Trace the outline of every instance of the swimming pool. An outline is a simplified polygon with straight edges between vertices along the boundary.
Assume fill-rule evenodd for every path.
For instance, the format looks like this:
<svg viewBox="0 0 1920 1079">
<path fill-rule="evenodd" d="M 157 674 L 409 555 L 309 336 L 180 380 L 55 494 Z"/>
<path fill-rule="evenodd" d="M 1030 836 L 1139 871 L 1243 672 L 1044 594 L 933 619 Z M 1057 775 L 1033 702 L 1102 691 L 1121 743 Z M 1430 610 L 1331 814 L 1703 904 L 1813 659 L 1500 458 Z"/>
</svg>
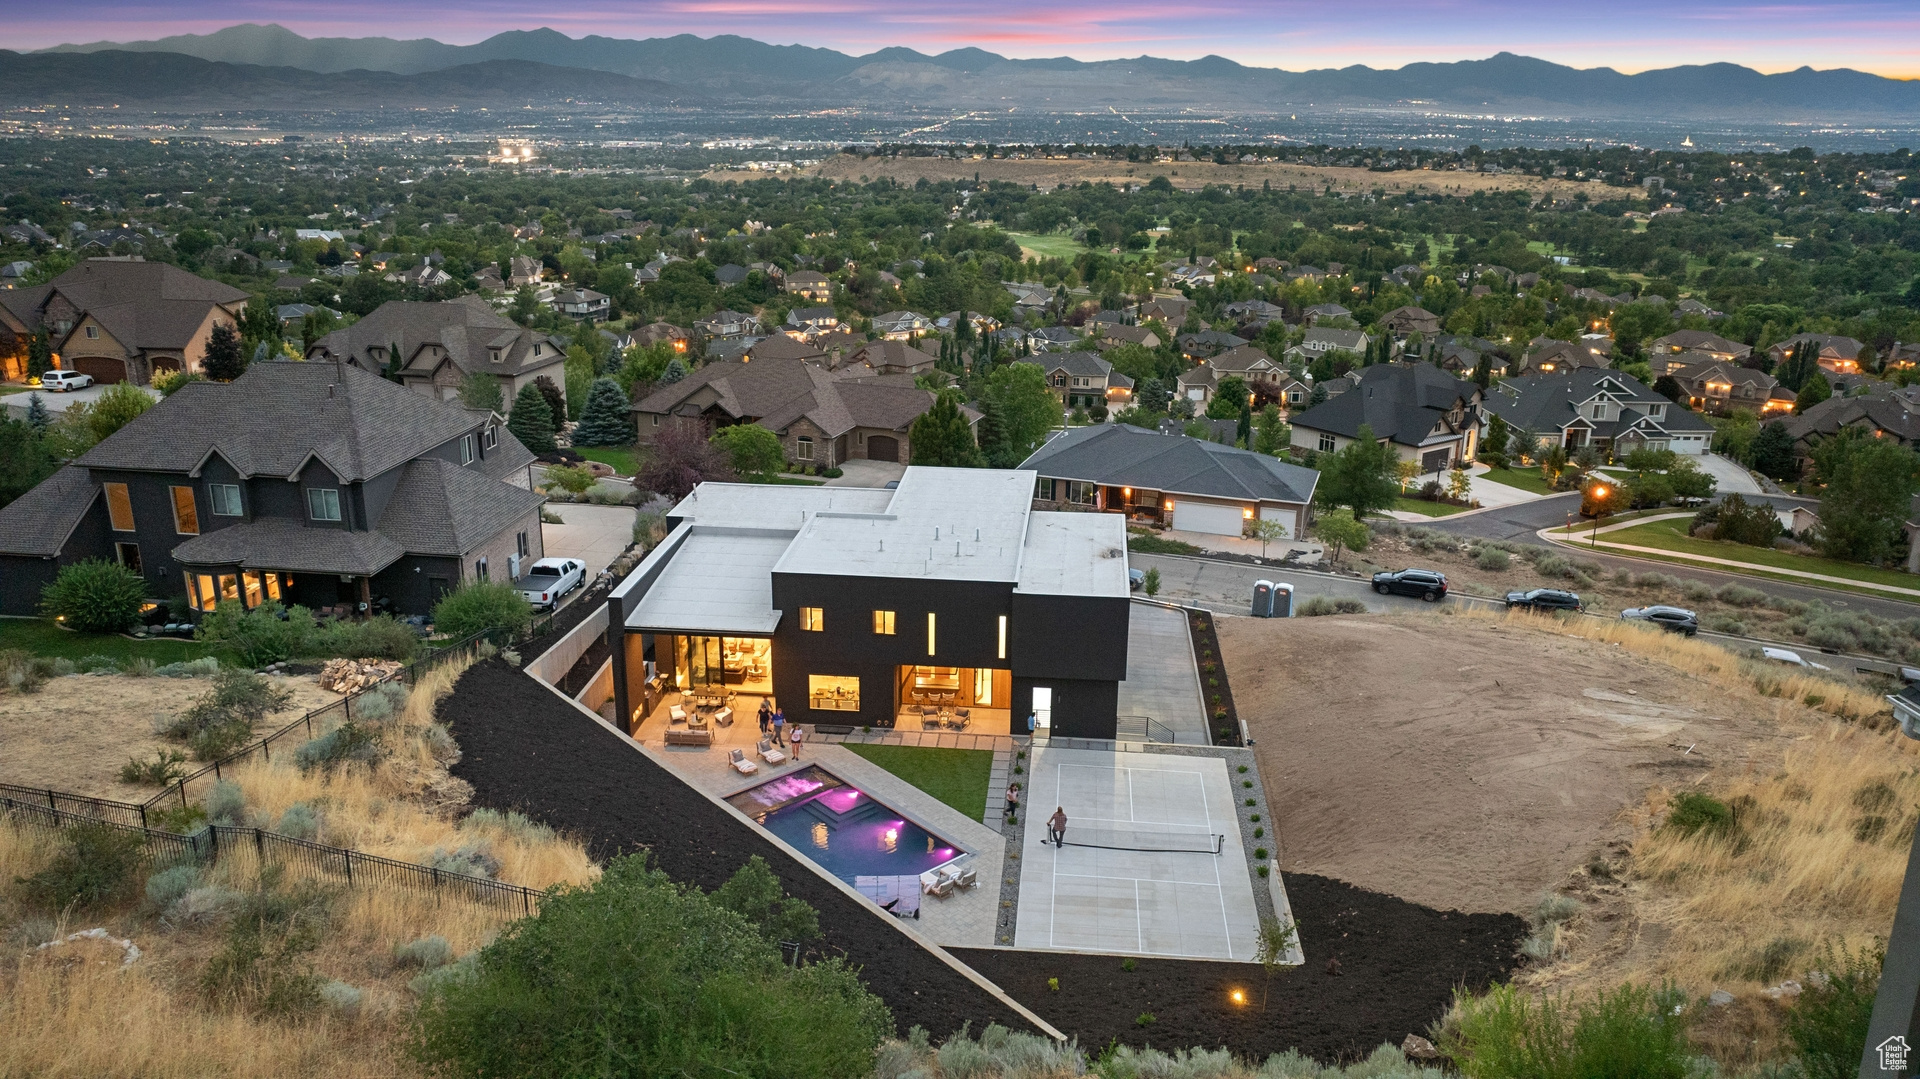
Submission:
<svg viewBox="0 0 1920 1079">
<path fill-rule="evenodd" d="M 966 852 L 907 819 L 889 807 L 815 765 L 731 796 L 728 802 L 835 875 L 853 885 L 865 877 L 915 877 Z"/>
</svg>

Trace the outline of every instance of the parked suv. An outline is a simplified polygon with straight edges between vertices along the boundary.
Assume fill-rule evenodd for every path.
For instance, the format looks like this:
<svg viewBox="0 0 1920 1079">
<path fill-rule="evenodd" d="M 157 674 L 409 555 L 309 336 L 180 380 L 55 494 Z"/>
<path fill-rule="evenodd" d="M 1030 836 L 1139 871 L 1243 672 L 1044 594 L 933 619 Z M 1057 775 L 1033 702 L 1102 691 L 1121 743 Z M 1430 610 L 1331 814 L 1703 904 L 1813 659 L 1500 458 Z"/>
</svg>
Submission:
<svg viewBox="0 0 1920 1079">
<path fill-rule="evenodd" d="M 1437 571 L 1413 568 L 1397 571 L 1376 573 L 1372 579 L 1374 590 L 1381 595 L 1395 594 L 1415 596 L 1429 602 L 1437 601 L 1447 595 L 1448 585 L 1445 575 Z"/>
<path fill-rule="evenodd" d="M 80 389 L 92 384 L 93 380 L 90 375 L 70 370 L 56 370 L 47 372 L 41 376 L 41 387 L 53 392 L 62 392 Z"/>
<path fill-rule="evenodd" d="M 1509 608 L 1552 611 L 1581 611 L 1584 606 L 1578 594 L 1562 590 L 1541 588 L 1527 591 L 1509 592 L 1506 596 L 1506 603 Z"/>
<path fill-rule="evenodd" d="M 1644 621 L 1670 631 L 1692 636 L 1699 630 L 1696 611 L 1665 605 L 1654 605 L 1646 607 L 1623 610 L 1620 617 L 1625 620 Z"/>
</svg>

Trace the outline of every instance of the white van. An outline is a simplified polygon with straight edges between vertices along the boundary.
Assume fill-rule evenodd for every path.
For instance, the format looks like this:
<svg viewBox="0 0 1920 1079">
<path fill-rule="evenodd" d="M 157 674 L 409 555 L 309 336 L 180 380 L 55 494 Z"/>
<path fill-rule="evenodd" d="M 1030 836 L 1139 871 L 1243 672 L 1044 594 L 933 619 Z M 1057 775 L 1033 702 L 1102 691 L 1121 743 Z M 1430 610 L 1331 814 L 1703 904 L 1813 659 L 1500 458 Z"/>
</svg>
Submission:
<svg viewBox="0 0 1920 1079">
<path fill-rule="evenodd" d="M 92 384 L 93 380 L 90 375 L 70 370 L 53 370 L 41 376 L 41 387 L 52 392 L 62 392 L 80 389 Z"/>
</svg>

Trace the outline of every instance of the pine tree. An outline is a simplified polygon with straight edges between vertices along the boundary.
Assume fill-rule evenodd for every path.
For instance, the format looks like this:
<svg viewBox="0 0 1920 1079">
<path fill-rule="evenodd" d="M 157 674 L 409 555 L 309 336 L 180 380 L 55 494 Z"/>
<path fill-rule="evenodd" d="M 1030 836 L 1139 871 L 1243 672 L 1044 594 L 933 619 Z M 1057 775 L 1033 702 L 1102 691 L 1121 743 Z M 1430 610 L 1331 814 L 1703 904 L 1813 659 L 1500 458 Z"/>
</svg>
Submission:
<svg viewBox="0 0 1920 1079">
<path fill-rule="evenodd" d="M 52 368 L 52 347 L 50 337 L 45 327 L 39 327 L 33 334 L 28 343 L 27 373 L 30 378 L 39 378 Z"/>
<path fill-rule="evenodd" d="M 516 398 L 507 423 L 508 430 L 535 454 L 551 453 L 557 448 L 554 440 L 555 426 L 551 408 L 535 382 L 522 387 Z"/>
<path fill-rule="evenodd" d="M 594 380 L 589 391 L 582 417 L 572 437 L 574 446 L 598 446 L 625 445 L 633 442 L 635 438 L 628 402 L 615 380 L 606 376 Z"/>
<path fill-rule="evenodd" d="M 44 435 L 51 423 L 51 417 L 39 393 L 35 392 L 30 395 L 25 419 L 37 435 Z"/>
<path fill-rule="evenodd" d="M 238 338 L 232 327 L 224 323 L 218 323 L 213 327 L 202 361 L 202 370 L 208 379 L 229 383 L 244 373 L 247 363 Z"/>
<path fill-rule="evenodd" d="M 668 363 L 659 380 L 661 385 L 670 385 L 684 379 L 688 373 L 687 369 L 680 357 L 675 355 Z"/>
<path fill-rule="evenodd" d="M 977 427 L 978 442 L 988 467 L 999 468 L 1011 467 L 1007 460 L 1009 454 L 1005 429 L 996 402 L 990 399 L 982 399 L 980 406 L 983 415 Z"/>
<path fill-rule="evenodd" d="M 966 418 L 958 409 L 958 394 L 950 391 L 938 395 L 931 408 L 914 421 L 910 431 L 912 464 L 952 467 L 979 467 L 983 461 Z"/>
<path fill-rule="evenodd" d="M 396 342 L 390 342 L 388 350 L 388 361 L 381 375 L 390 381 L 397 383 L 401 383 L 402 358 L 400 348 Z"/>
<path fill-rule="evenodd" d="M 1236 444 L 1245 449 L 1249 444 L 1252 431 L 1252 415 L 1251 404 L 1242 402 L 1236 428 Z"/>
</svg>

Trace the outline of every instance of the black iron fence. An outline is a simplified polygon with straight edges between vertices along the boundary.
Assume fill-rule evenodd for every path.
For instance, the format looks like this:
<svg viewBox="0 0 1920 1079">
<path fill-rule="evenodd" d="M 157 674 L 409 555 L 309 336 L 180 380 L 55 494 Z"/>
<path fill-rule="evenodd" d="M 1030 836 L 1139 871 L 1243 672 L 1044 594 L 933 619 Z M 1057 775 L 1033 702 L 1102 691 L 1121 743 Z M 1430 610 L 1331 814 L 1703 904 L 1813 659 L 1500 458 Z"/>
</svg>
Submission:
<svg viewBox="0 0 1920 1079">
<path fill-rule="evenodd" d="M 239 859 L 257 868 L 276 864 L 309 876 L 327 877 L 355 886 L 410 888 L 532 915 L 544 893 L 526 887 L 312 842 L 260 829 L 210 825 L 184 835 L 63 809 L 5 794 L 0 796 L 0 807 L 13 821 L 54 831 L 88 824 L 142 835 L 144 855 L 154 869 L 183 864 L 207 865 Z M 75 799 L 82 803 L 101 803 L 99 799 Z M 106 803 L 110 807 L 126 807 L 128 803 Z M 61 798 L 58 792 L 35 792 Z"/>
</svg>

